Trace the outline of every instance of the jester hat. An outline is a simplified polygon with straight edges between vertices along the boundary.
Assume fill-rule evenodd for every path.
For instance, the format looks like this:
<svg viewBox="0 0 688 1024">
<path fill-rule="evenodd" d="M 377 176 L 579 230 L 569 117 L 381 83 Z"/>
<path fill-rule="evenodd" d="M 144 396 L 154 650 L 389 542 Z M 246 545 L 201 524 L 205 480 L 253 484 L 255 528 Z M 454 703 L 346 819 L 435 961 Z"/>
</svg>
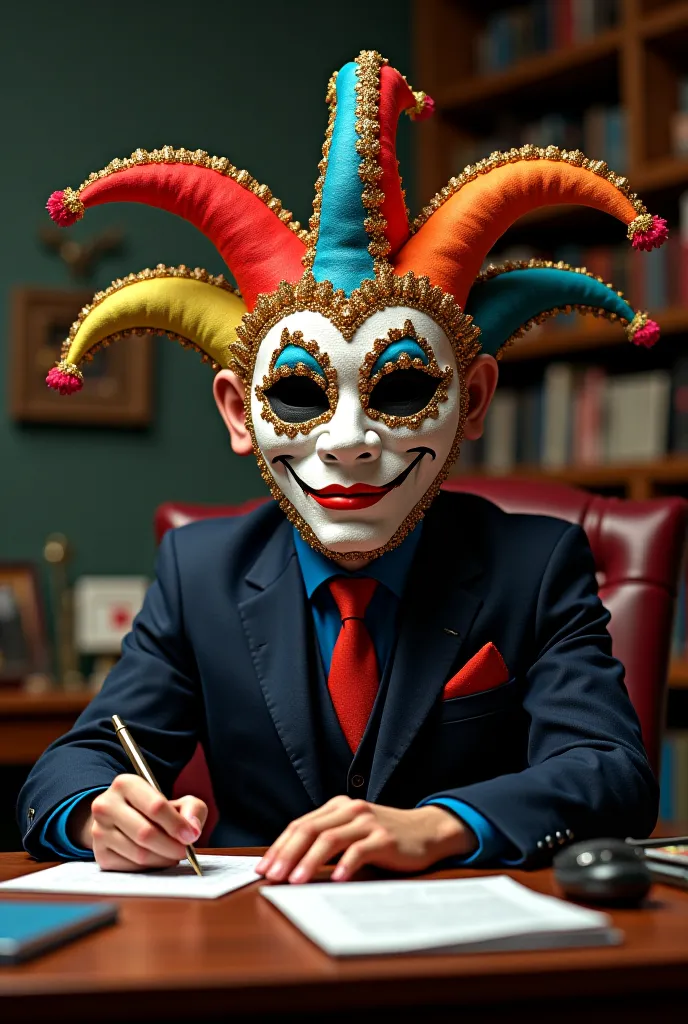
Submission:
<svg viewBox="0 0 688 1024">
<path fill-rule="evenodd" d="M 488 251 L 517 218 L 543 205 L 582 204 L 611 214 L 624 223 L 633 248 L 651 250 L 667 239 L 666 221 L 650 214 L 624 178 L 578 151 L 527 146 L 488 156 L 451 179 L 410 224 L 396 156 L 396 127 L 402 111 L 417 121 L 433 114 L 433 102 L 425 93 L 413 91 L 404 77 L 374 51 L 364 51 L 331 78 L 327 92 L 329 119 L 309 229 L 302 228 L 269 189 L 225 158 L 167 146 L 150 151 L 140 149 L 90 175 L 79 188 L 53 192 L 46 205 L 53 220 L 63 227 L 77 222 L 89 207 L 109 202 L 133 201 L 163 208 L 192 222 L 213 242 L 238 284 L 238 293 L 225 280 L 198 269 L 158 267 L 125 277 L 96 295 L 73 326 L 58 363 L 48 374 L 48 385 L 66 394 L 82 387 L 80 364 L 98 348 L 128 333 L 165 333 L 200 351 L 214 367 L 230 367 L 250 386 L 258 346 L 268 329 L 291 311 L 310 309 L 325 313 L 348 339 L 373 310 L 400 304 L 426 311 L 447 333 L 462 368 L 480 351 L 496 354 L 535 319 L 571 307 L 598 312 L 624 322 L 635 344 L 653 344 L 659 331 L 645 314 L 635 314 L 617 293 L 587 273 L 560 265 L 520 265 L 479 275 Z"/>
</svg>

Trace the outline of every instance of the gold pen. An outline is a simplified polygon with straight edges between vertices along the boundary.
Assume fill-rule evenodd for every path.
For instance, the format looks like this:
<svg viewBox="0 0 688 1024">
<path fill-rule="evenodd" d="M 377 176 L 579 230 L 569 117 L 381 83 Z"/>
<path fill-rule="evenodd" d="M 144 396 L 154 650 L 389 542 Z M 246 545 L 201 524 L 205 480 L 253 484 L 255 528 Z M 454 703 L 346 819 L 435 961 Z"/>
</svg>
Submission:
<svg viewBox="0 0 688 1024">
<path fill-rule="evenodd" d="M 162 792 L 145 759 L 126 726 L 118 715 L 112 715 L 112 721 L 118 738 L 137 773 L 142 778 L 158 791 Z M 202 871 L 198 862 L 195 851 L 192 845 L 186 845 L 185 850 L 187 859 L 198 876 L 202 876 Z"/>
</svg>

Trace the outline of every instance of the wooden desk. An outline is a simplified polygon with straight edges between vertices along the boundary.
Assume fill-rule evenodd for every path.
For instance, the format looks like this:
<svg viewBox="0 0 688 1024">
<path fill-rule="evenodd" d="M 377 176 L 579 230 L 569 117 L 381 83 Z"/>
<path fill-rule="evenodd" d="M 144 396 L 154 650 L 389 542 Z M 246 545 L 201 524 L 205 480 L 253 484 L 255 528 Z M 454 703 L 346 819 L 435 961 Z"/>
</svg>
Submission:
<svg viewBox="0 0 688 1024">
<path fill-rule="evenodd" d="M 93 693 L 61 693 L 31 694 L 18 691 L 0 692 L 0 765 L 32 765 L 50 743 L 68 731 L 92 698 Z"/>
<path fill-rule="evenodd" d="M 621 947 L 523 953 L 384 957 L 336 962 L 321 952 L 260 896 L 255 885 L 217 900 L 120 899 L 120 923 L 17 967 L 0 968 L 0 1020 L 5 1024 L 33 1021 L 70 1022 L 210 1021 L 222 1018 L 237 1021 L 392 1021 L 455 1021 L 494 1024 L 517 1021 L 575 1024 L 644 1022 L 664 1012 L 684 1016 L 688 990 L 688 892 L 656 884 L 646 909 L 614 911 L 612 917 L 626 935 Z M 0 880 L 42 867 L 23 854 L 1 854 Z M 511 872 L 514 878 L 546 894 L 555 891 L 551 871 Z M 40 899 L 21 893 L 2 897 Z M 214 852 L 259 853 L 252 850 Z"/>
</svg>

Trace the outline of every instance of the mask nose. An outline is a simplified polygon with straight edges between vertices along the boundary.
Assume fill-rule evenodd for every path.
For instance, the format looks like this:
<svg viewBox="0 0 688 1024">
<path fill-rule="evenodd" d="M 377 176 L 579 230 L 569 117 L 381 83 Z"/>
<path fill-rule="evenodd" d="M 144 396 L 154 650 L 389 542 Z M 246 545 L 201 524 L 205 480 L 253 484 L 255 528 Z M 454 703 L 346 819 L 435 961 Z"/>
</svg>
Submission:
<svg viewBox="0 0 688 1024">
<path fill-rule="evenodd" d="M 369 421 L 363 422 L 363 414 L 361 408 L 347 410 L 341 405 L 328 425 L 329 429 L 322 432 L 316 441 L 316 450 L 319 457 L 325 464 L 337 464 L 349 466 L 353 464 L 362 464 L 379 460 L 381 453 L 381 441 L 377 431 L 368 428 Z"/>
</svg>

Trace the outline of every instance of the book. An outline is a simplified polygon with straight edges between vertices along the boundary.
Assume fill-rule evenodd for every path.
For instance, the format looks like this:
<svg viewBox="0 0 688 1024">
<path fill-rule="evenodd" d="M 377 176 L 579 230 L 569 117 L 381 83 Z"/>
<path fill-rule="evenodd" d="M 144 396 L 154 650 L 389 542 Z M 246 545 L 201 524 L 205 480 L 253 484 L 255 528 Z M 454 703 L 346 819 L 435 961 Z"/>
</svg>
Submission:
<svg viewBox="0 0 688 1024">
<path fill-rule="evenodd" d="M 572 429 L 572 404 L 574 380 L 574 370 L 571 365 L 563 363 L 553 363 L 546 368 L 544 379 L 542 461 L 543 465 L 552 468 L 559 468 L 567 465 L 570 460 L 570 444 Z"/>
<path fill-rule="evenodd" d="M 515 391 L 505 389 L 495 393 L 485 422 L 484 433 L 484 466 L 494 472 L 507 472 L 514 467 L 516 458 L 517 412 L 517 395 Z"/>
<path fill-rule="evenodd" d="M 651 460 L 665 453 L 667 449 L 671 380 L 669 373 L 662 370 L 611 377 L 607 387 L 606 406 L 607 429 L 606 434 L 606 461 L 613 463 L 618 462 Z"/>
<path fill-rule="evenodd" d="M 532 891 L 507 876 L 497 876 L 446 880 L 350 882 L 343 885 L 319 883 L 302 886 L 284 885 L 262 886 L 259 893 L 328 954 L 335 956 L 371 955 L 446 951 L 457 952 L 538 949 L 619 944 L 623 940 L 607 915 Z"/>
<path fill-rule="evenodd" d="M 0 963 L 19 963 L 103 926 L 117 922 L 118 906 L 108 903 L 7 901 L 0 901 Z"/>
<path fill-rule="evenodd" d="M 676 820 L 688 820 L 688 732 L 684 730 L 675 734 L 674 753 L 674 814 Z"/>
<path fill-rule="evenodd" d="M 606 377 L 605 371 L 600 367 L 593 366 L 584 370 L 579 386 L 576 390 L 574 402 L 573 459 L 575 464 L 586 465 L 594 465 L 602 463 L 604 455 L 604 423 L 603 418 Z"/>
<path fill-rule="evenodd" d="M 674 755 L 674 744 L 672 735 L 668 734 L 663 738 L 660 757 L 660 795 L 659 818 L 664 821 L 674 820 L 674 771 L 673 767 Z"/>
<path fill-rule="evenodd" d="M 520 464 L 536 466 L 540 463 L 542 455 L 542 425 L 543 403 L 543 389 L 540 384 L 524 389 L 518 395 L 517 432 L 516 460 Z"/>
<path fill-rule="evenodd" d="M 672 371 L 672 387 L 670 421 L 670 450 L 679 453 L 688 452 L 688 357 L 684 356 L 677 361 Z"/>
</svg>

